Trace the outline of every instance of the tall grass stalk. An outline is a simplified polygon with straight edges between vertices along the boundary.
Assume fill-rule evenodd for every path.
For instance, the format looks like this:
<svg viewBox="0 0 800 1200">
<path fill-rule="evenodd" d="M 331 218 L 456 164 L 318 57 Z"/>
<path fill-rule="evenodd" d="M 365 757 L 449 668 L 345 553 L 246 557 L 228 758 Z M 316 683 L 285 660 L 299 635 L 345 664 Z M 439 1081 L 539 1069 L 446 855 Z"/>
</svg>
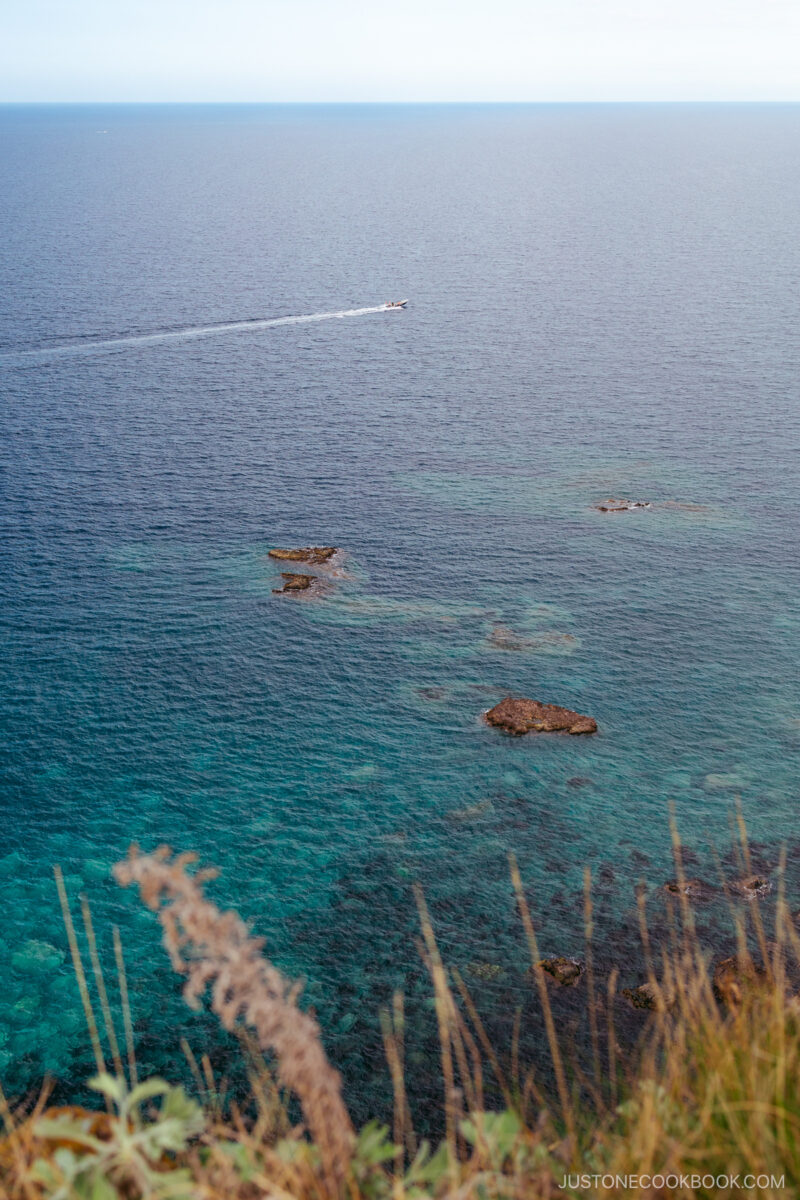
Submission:
<svg viewBox="0 0 800 1200">
<path fill-rule="evenodd" d="M 164 931 L 164 942 L 174 969 L 186 977 L 184 997 L 192 1007 L 198 1007 L 207 988 L 211 990 L 211 1004 L 225 1028 L 233 1030 L 242 1022 L 254 1028 L 262 1050 L 275 1052 L 280 1080 L 298 1096 L 311 1133 L 318 1147 L 332 1188 L 336 1191 L 347 1173 L 354 1142 L 354 1130 L 341 1096 L 341 1081 L 325 1056 L 316 1019 L 296 1006 L 299 990 L 262 956 L 263 940 L 252 938 L 240 917 L 234 911 L 222 912 L 204 896 L 202 885 L 214 872 L 188 873 L 187 868 L 194 860 L 192 854 L 174 857 L 166 846 L 151 855 L 142 854 L 133 846 L 127 859 L 114 867 L 115 878 L 124 886 L 138 884 L 143 902 L 157 914 Z"/>
<path fill-rule="evenodd" d="M 509 858 L 511 878 L 530 952 L 533 972 L 540 998 L 550 1052 L 557 1086 L 562 1118 L 571 1142 L 574 1143 L 575 1133 L 575 1123 L 573 1110 L 567 1086 L 560 1047 L 556 1033 L 545 974 L 541 967 L 539 949 L 533 924 L 525 896 L 516 857 L 510 854 Z"/>
<path fill-rule="evenodd" d="M 96 1020 L 94 1013 L 83 964 L 60 866 L 55 866 L 54 872 L 58 893 L 75 975 L 78 986 L 88 1030 L 98 1072 L 102 1074 L 105 1070 L 105 1063 Z"/>
</svg>

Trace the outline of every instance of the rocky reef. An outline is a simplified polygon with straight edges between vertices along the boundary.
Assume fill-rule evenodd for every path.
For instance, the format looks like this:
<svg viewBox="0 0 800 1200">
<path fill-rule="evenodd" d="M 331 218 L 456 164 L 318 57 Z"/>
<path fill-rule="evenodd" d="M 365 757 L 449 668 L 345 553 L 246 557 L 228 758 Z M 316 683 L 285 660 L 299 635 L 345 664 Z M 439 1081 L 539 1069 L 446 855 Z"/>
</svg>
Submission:
<svg viewBox="0 0 800 1200">
<path fill-rule="evenodd" d="M 274 548 L 269 550 L 268 556 L 276 559 L 300 562 L 315 565 L 321 565 L 329 561 L 337 551 L 337 547 L 307 547 L 303 548 L 289 549 Z"/>
<path fill-rule="evenodd" d="M 487 644 L 491 649 L 506 651 L 570 654 L 578 644 L 577 638 L 570 634 L 554 630 L 546 630 L 530 636 L 520 634 L 507 626 L 496 623 L 487 639 Z"/>
<path fill-rule="evenodd" d="M 530 649 L 530 639 L 522 636 L 506 626 L 498 624 L 493 627 L 488 639 L 489 645 L 495 649 L 510 651 L 518 651 Z"/>
<path fill-rule="evenodd" d="M 308 590 L 319 578 L 312 575 L 283 572 L 281 574 L 284 581 L 283 587 L 273 589 L 273 593 L 280 594 L 290 592 L 298 592 Z"/>
<path fill-rule="evenodd" d="M 521 735 L 532 731 L 539 732 L 566 732 L 570 734 L 589 734 L 597 731 L 597 722 L 592 718 L 559 706 L 539 702 L 531 699 L 506 697 L 485 714 L 487 722 L 491 725 L 501 728 L 514 735 Z"/>
</svg>

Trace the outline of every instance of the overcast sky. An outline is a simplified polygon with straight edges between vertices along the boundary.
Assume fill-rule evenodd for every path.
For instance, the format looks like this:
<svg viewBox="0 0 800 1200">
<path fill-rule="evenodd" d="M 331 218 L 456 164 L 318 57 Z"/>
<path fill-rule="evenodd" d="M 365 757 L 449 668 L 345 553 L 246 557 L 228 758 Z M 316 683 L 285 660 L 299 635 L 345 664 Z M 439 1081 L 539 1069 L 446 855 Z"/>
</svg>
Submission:
<svg viewBox="0 0 800 1200">
<path fill-rule="evenodd" d="M 697 100 L 800 100 L 800 0 L 0 0 L 0 101 L 128 101 Z"/>
</svg>

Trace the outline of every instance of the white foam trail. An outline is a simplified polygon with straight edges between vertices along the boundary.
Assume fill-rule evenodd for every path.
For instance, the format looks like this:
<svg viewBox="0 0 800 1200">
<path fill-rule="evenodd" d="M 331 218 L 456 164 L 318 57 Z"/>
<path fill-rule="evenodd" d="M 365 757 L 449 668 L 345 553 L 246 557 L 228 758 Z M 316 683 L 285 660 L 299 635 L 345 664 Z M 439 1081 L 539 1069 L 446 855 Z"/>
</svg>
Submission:
<svg viewBox="0 0 800 1200">
<path fill-rule="evenodd" d="M 386 311 L 385 305 L 322 313 L 272 318 L 257 318 L 219 324 L 142 334 L 126 335 L 94 341 L 74 342 L 46 347 L 0 352 L 0 361 L 89 353 L 129 345 L 142 345 L 194 339 L 241 331 L 258 331 L 279 326 L 292 325 L 361 316 Z"/>
</svg>

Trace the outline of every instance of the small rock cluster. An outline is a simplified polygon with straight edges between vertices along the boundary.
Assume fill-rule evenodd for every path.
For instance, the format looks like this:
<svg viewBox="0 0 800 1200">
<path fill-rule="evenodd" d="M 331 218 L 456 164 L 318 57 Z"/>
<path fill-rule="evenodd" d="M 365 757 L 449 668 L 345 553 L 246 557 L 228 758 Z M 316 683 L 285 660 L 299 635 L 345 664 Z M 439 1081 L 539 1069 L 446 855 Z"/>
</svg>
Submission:
<svg viewBox="0 0 800 1200">
<path fill-rule="evenodd" d="M 515 698 L 508 696 L 484 714 L 488 723 L 516 735 L 532 732 L 566 732 L 570 734 L 593 733 L 597 731 L 597 722 L 592 718 L 562 707 L 525 698 Z M 272 548 L 267 554 L 274 559 L 324 567 L 337 552 L 338 547 L 324 546 L 295 548 Z M 297 593 L 315 590 L 321 583 L 319 575 L 282 571 L 283 587 L 272 589 L 275 594 Z M 520 649 L 535 648 L 535 640 L 521 638 L 505 626 L 496 625 L 490 639 L 496 649 Z M 441 699 L 444 691 L 438 688 L 419 689 L 419 693 L 427 699 Z M 571 635 L 547 635 L 560 640 L 570 646 L 575 640 Z"/>
<path fill-rule="evenodd" d="M 268 553 L 269 557 L 280 560 L 319 566 L 327 563 L 337 552 L 337 547 L 304 547 L 306 548 L 286 549 L 276 548 L 270 549 Z M 319 582 L 319 576 L 299 573 L 281 572 L 284 583 L 282 587 L 273 589 L 274 593 L 280 594 L 306 591 Z"/>
</svg>

